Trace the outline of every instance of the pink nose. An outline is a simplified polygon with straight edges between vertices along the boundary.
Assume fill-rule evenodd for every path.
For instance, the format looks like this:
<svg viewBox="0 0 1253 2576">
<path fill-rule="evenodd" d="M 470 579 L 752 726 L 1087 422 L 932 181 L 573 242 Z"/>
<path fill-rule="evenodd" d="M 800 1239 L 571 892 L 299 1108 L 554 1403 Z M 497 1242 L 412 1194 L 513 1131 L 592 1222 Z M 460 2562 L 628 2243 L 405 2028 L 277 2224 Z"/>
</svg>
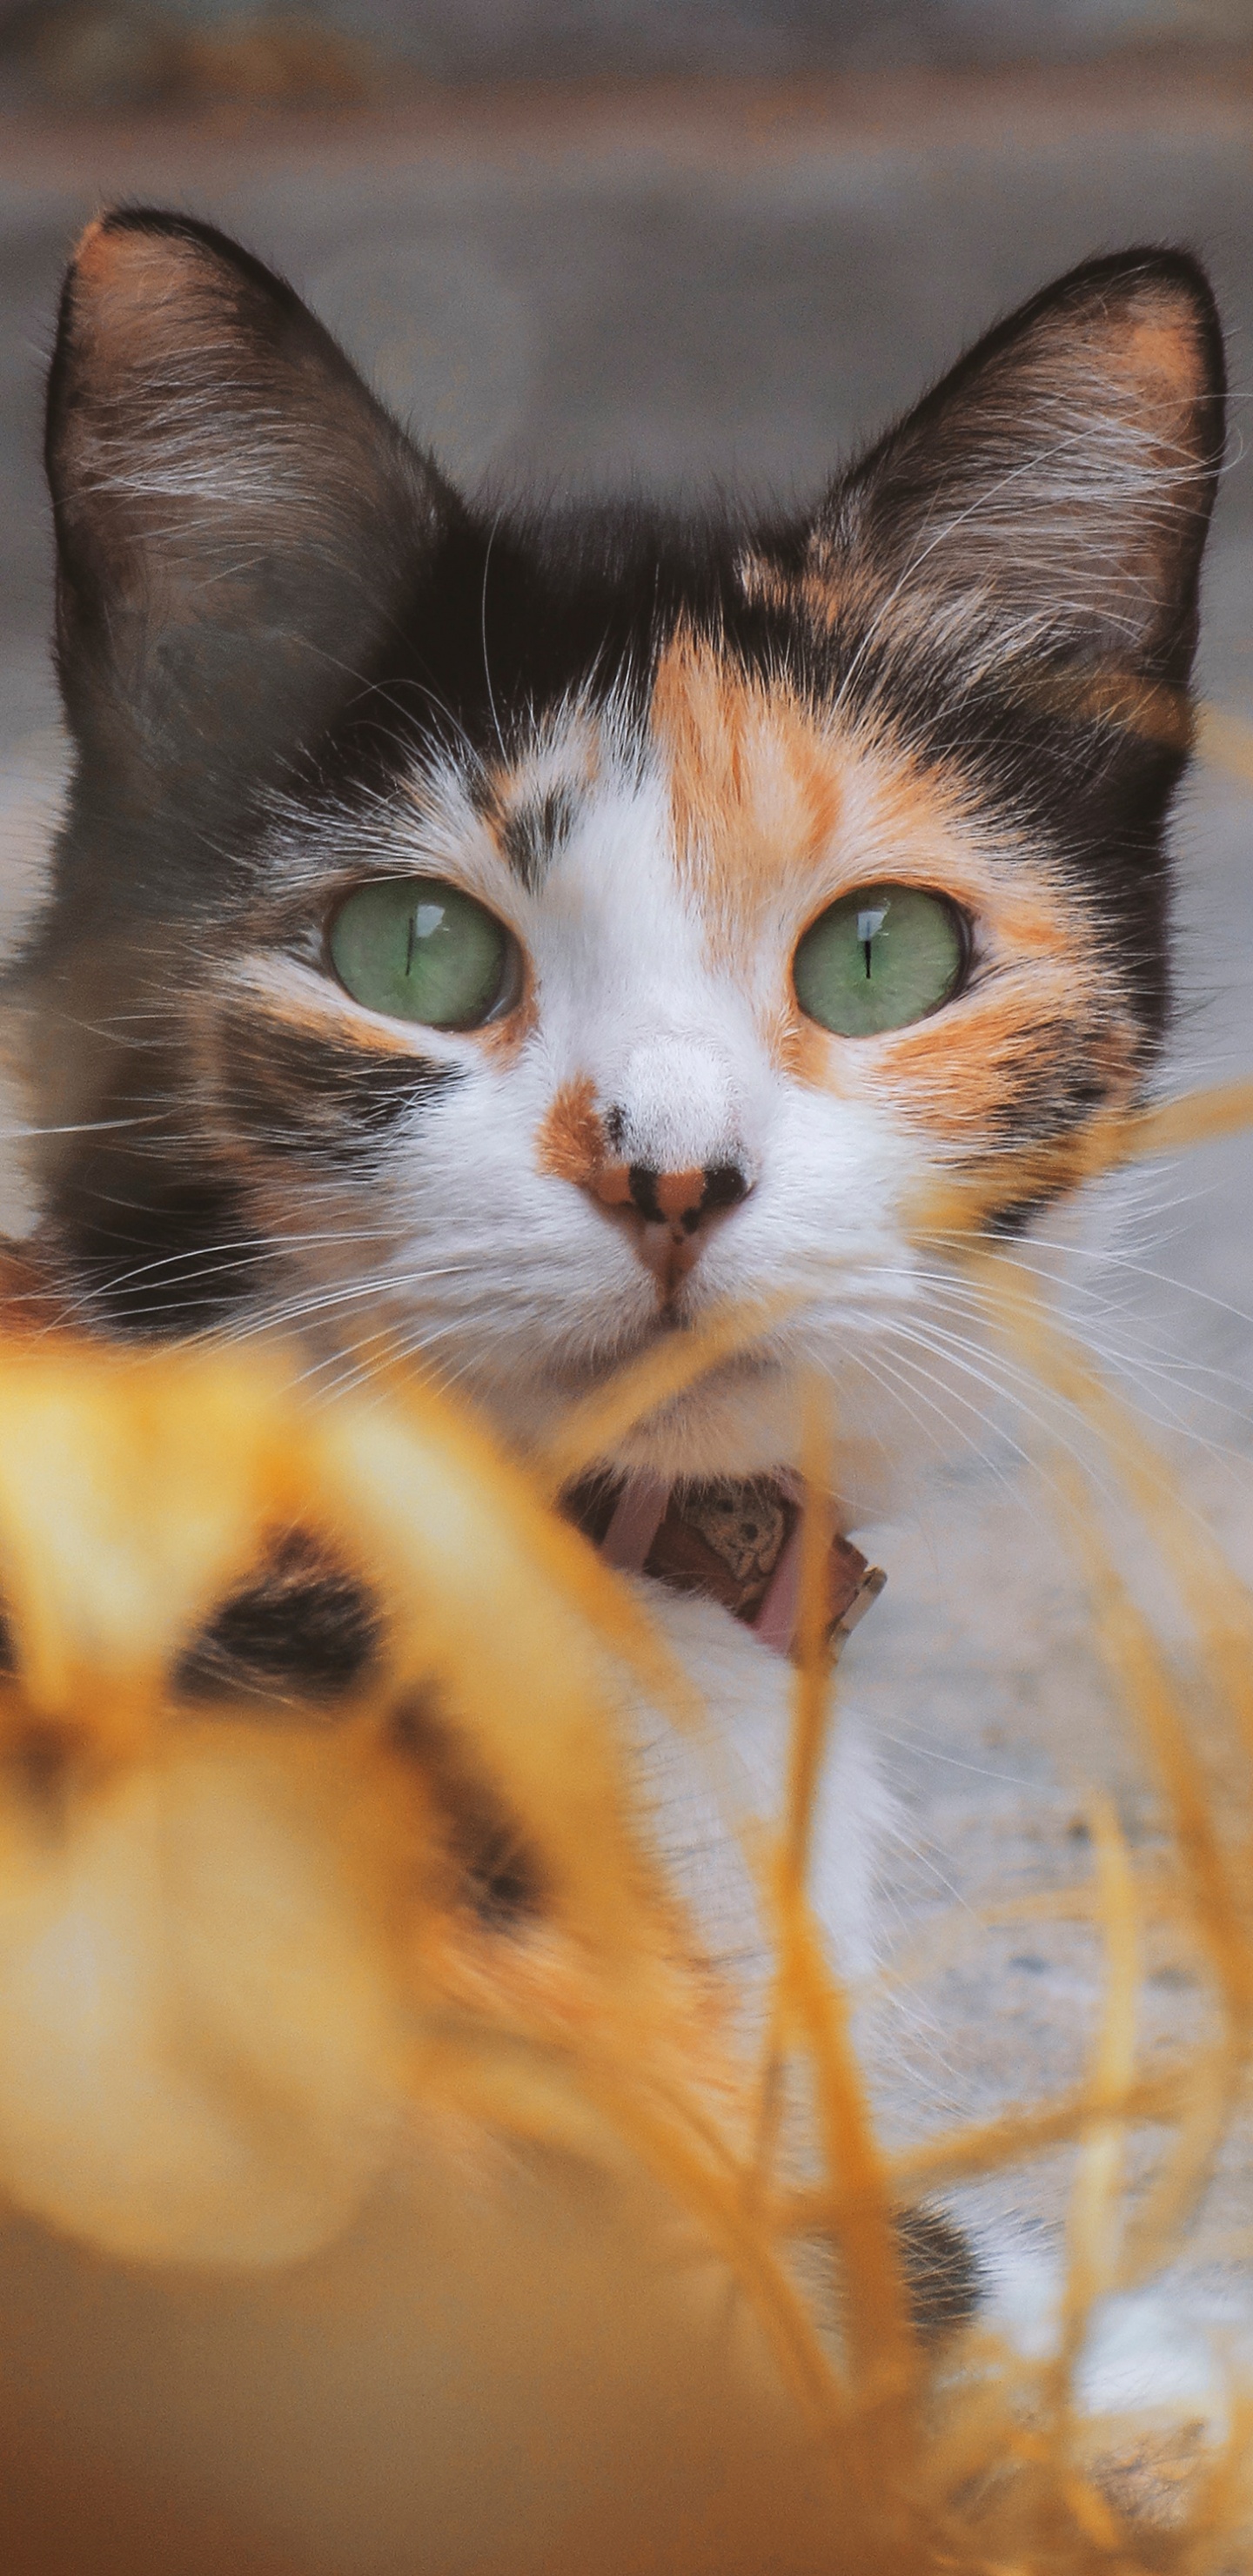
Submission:
<svg viewBox="0 0 1253 2576">
<path fill-rule="evenodd" d="M 592 1183 L 595 1196 L 607 1207 L 633 1207 L 648 1225 L 665 1225 L 682 1234 L 691 1235 L 707 1214 L 736 1205 L 747 1193 L 748 1181 L 738 1166 L 730 1164 L 665 1173 L 648 1166 L 619 1164 L 603 1168 Z"/>
<path fill-rule="evenodd" d="M 652 1167 L 622 1164 L 603 1167 L 589 1184 L 592 1193 L 607 1210 L 621 1210 L 634 1231 L 637 1254 L 656 1279 L 662 1307 L 668 1309 L 682 1282 L 698 1260 L 708 1230 L 706 1220 L 716 1212 L 730 1209 L 747 1195 L 750 1183 L 738 1165 L 729 1164 L 664 1173 Z"/>
</svg>

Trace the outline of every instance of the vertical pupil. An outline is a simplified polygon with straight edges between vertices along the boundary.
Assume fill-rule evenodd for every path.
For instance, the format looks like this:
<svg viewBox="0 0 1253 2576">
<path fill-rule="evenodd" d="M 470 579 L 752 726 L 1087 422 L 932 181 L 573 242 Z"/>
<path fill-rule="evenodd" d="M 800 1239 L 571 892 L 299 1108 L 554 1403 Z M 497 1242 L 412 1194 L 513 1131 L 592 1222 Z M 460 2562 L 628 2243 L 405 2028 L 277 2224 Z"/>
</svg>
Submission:
<svg viewBox="0 0 1253 2576">
<path fill-rule="evenodd" d="M 882 908 L 859 910 L 857 916 L 857 936 L 864 955 L 866 980 L 870 980 L 872 972 L 872 946 L 886 919 L 886 907 Z"/>
</svg>

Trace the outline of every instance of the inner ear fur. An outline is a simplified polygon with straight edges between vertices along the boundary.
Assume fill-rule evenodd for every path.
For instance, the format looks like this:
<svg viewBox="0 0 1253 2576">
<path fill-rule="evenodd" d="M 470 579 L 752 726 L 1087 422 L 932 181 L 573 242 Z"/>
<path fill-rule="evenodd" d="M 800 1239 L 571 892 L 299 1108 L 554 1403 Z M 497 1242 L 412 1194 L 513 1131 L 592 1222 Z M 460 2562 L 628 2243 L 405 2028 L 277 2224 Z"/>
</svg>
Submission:
<svg viewBox="0 0 1253 2576">
<path fill-rule="evenodd" d="M 88 228 L 67 276 L 49 390 L 46 448 L 58 543 L 58 652 L 67 712 L 82 749 L 109 758 L 111 796 L 125 793 L 127 769 L 142 800 L 176 784 L 180 813 L 215 819 L 249 782 L 300 750 L 370 670 L 414 573 L 456 507 L 452 495 L 377 404 L 334 342 L 286 285 L 226 238 L 188 219 L 142 210 L 112 213 Z"/>
<path fill-rule="evenodd" d="M 1085 264 L 1042 292 L 983 339 L 904 421 L 878 443 L 829 498 L 810 532 L 805 586 L 825 594 L 835 615 L 842 597 L 869 583 L 881 612 L 902 639 L 913 631 L 984 660 L 1077 659 L 1176 684 L 1185 681 L 1195 640 L 1199 568 L 1224 445 L 1224 368 L 1220 324 L 1205 273 L 1186 253 L 1140 250 Z"/>
</svg>

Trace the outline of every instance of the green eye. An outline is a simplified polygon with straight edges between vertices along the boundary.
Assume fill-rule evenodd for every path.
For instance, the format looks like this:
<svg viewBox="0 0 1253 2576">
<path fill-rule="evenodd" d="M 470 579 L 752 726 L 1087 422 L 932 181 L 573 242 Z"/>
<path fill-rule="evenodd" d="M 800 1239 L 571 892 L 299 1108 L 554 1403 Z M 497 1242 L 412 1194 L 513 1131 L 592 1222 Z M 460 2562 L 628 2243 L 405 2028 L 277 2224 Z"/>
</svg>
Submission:
<svg viewBox="0 0 1253 2576">
<path fill-rule="evenodd" d="M 859 889 L 834 904 L 815 921 L 800 943 L 794 962 L 795 989 L 803 1011 L 826 1028 L 843 1036 L 858 1037 L 901 1028 L 933 1011 L 956 991 L 967 958 L 961 917 L 946 899 L 908 886 L 885 884 Z"/>
<path fill-rule="evenodd" d="M 481 1025 L 512 993 L 520 974 L 517 946 L 502 924 L 478 902 L 450 885 L 428 878 L 381 880 L 349 895 L 332 922 L 328 946 L 336 975 L 353 998 L 372 1010 L 435 1028 L 465 1029 Z"/>
</svg>

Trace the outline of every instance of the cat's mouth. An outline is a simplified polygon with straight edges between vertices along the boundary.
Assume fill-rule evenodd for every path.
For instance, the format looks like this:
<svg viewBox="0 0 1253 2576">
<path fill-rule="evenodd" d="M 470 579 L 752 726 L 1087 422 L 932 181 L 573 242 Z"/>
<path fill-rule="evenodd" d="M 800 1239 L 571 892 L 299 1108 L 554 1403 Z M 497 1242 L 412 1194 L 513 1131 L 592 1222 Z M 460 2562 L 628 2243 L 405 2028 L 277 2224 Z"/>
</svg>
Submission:
<svg viewBox="0 0 1253 2576">
<path fill-rule="evenodd" d="M 554 1391 L 573 1396 L 587 1394 L 609 1384 L 616 1375 L 664 1344 L 696 1336 L 708 1318 L 679 1313 L 668 1307 L 624 1335 L 611 1354 L 596 1357 L 552 1356 L 545 1370 L 545 1381 Z M 672 1401 L 682 1402 L 688 1394 L 731 1383 L 748 1383 L 778 1370 L 778 1356 L 759 1343 L 717 1360 L 693 1376 L 690 1387 Z"/>
</svg>

